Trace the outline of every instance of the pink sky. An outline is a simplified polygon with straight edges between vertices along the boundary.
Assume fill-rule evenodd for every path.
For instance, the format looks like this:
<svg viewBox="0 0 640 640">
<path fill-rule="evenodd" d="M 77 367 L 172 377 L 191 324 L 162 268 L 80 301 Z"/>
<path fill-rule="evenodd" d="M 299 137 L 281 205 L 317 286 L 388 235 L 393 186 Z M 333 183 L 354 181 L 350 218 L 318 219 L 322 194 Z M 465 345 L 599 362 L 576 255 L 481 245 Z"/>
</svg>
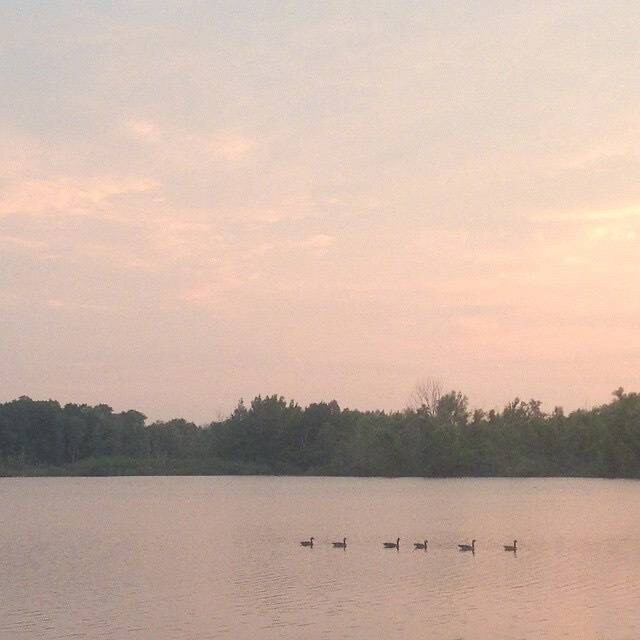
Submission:
<svg viewBox="0 0 640 640">
<path fill-rule="evenodd" d="M 236 3 L 170 2 L 46 4 L 33 1 L 0 7 L 0 77 L 4 91 L 0 109 L 0 402 L 22 395 L 139 409 L 154 419 L 181 416 L 200 422 L 228 413 L 239 399 L 276 392 L 304 403 L 334 399 L 348 407 L 400 409 L 418 380 L 436 377 L 468 395 L 472 406 L 499 407 L 515 396 L 542 399 L 545 409 L 587 407 L 607 400 L 616 387 L 640 390 L 640 50 L 640 5 L 631 2 L 505 3 L 305 3 Z"/>
</svg>

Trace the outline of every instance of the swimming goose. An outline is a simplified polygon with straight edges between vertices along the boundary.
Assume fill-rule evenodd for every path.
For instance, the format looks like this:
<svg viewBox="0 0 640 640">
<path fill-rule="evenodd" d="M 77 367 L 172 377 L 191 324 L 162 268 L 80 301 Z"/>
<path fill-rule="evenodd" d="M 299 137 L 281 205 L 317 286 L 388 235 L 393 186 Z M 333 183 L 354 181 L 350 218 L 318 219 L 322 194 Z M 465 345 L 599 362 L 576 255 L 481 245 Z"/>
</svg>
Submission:
<svg viewBox="0 0 640 640">
<path fill-rule="evenodd" d="M 346 549 L 346 538 L 344 538 L 342 542 L 334 542 L 332 543 L 333 547 L 337 548 L 341 548 Z"/>
<path fill-rule="evenodd" d="M 428 541 L 426 540 L 422 543 L 414 543 L 414 546 L 415 550 L 422 549 L 426 550 L 427 548 Z"/>
<path fill-rule="evenodd" d="M 396 543 L 390 542 L 384 542 L 383 544 L 384 548 L 388 548 L 389 549 L 394 548 L 398 550 L 399 550 L 399 542 L 400 538 L 397 538 L 397 539 Z"/>
<path fill-rule="evenodd" d="M 474 538 L 471 545 L 467 544 L 459 544 L 458 546 L 460 551 L 470 551 L 475 552 L 475 544 L 476 540 Z"/>
<path fill-rule="evenodd" d="M 300 542 L 300 545 L 305 547 L 309 547 L 313 548 L 313 543 L 314 539 L 312 536 L 309 540 L 305 540 Z"/>
<path fill-rule="evenodd" d="M 504 551 L 510 552 L 514 552 L 514 554 L 517 550 L 517 540 L 513 540 L 513 545 L 504 545 Z"/>
</svg>

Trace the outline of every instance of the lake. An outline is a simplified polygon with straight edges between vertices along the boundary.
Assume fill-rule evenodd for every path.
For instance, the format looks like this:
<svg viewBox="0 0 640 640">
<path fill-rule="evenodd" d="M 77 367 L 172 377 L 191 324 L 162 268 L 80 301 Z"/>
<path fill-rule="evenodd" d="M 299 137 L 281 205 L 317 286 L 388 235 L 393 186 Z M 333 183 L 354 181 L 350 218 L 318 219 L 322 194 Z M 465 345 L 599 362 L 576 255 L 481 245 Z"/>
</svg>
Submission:
<svg viewBox="0 0 640 640">
<path fill-rule="evenodd" d="M 567 479 L 402 479 L 256 477 L 123 477 L 115 478 L 44 478 L 0 479 L 0 639 L 106 639 L 193 640 L 216 639 L 385 639 L 484 640 L 559 639 L 638 640 L 640 629 L 640 481 Z M 456 544 L 477 539 L 475 554 L 458 552 Z M 393 541 L 400 536 L 400 551 L 382 549 L 382 541 Z M 429 539 L 428 551 L 413 551 L 413 542 Z M 347 536 L 347 550 L 333 549 L 330 543 Z M 300 539 L 316 538 L 312 549 L 299 546 Z M 517 556 L 502 549 L 518 539 Z"/>
</svg>

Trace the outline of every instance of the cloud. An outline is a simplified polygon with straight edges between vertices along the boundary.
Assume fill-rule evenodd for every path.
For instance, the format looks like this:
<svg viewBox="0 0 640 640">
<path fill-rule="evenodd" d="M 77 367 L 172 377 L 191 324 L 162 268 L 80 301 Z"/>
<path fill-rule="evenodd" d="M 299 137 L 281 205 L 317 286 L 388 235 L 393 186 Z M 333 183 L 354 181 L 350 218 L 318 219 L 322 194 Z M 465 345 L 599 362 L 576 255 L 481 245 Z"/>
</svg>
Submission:
<svg viewBox="0 0 640 640">
<path fill-rule="evenodd" d="M 58 298 L 49 298 L 46 302 L 46 304 L 49 308 L 62 311 L 84 311 L 107 312 L 112 310 L 112 307 L 102 304 L 95 304 L 62 299 Z"/>
<path fill-rule="evenodd" d="M 139 119 L 141 120 L 129 120 L 124 123 L 124 127 L 133 138 L 151 142 L 157 142 L 160 138 L 160 131 L 158 125 L 151 121 Z"/>
<path fill-rule="evenodd" d="M 324 249 L 335 243 L 335 237 L 325 234 L 318 234 L 309 236 L 293 245 L 302 248 Z"/>
<path fill-rule="evenodd" d="M 12 215 L 62 215 L 69 216 L 93 214 L 100 212 L 105 213 L 107 207 L 115 197 L 142 193 L 157 189 L 158 183 L 142 178 L 119 178 L 97 177 L 93 178 L 71 177 L 57 177 L 46 179 L 19 179 L 8 184 L 0 193 L 0 217 Z"/>
<path fill-rule="evenodd" d="M 154 154 L 158 154 L 165 159 L 185 164 L 191 164 L 195 167 L 204 160 L 232 162 L 238 162 L 248 157 L 257 149 L 258 145 L 255 138 L 230 130 L 217 130 L 209 131 L 184 129 L 168 125 L 162 125 L 149 119 L 141 118 L 135 118 L 124 121 L 123 127 L 128 136 L 141 143 L 154 146 Z"/>
<path fill-rule="evenodd" d="M 221 135 L 215 135 L 208 145 L 208 151 L 213 158 L 222 159 L 229 161 L 237 161 L 249 155 L 257 146 L 255 141 L 243 136 L 226 133 Z"/>
<path fill-rule="evenodd" d="M 35 250 L 44 248 L 48 244 L 44 241 L 28 238 L 4 234 L 0 234 L 0 244 L 3 244 L 24 249 L 31 249 Z"/>
<path fill-rule="evenodd" d="M 532 215 L 530 219 L 535 222 L 582 222 L 586 223 L 595 221 L 640 220 L 640 205 L 634 205 L 618 208 L 595 210 L 589 210 L 562 212 L 541 213 Z"/>
</svg>

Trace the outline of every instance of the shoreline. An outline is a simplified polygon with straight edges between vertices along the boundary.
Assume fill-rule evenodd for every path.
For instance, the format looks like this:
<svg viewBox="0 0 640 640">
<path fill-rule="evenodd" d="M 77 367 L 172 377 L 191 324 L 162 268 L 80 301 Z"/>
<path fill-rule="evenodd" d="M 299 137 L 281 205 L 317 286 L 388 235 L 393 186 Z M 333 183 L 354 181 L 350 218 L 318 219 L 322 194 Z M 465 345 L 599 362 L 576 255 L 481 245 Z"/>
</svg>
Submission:
<svg viewBox="0 0 640 640">
<path fill-rule="evenodd" d="M 231 477 L 235 476 L 361 478 L 397 479 L 404 478 L 427 479 L 538 479 L 559 478 L 617 480 L 640 480 L 640 476 L 608 476 L 592 474 L 560 473 L 554 474 L 454 475 L 426 475 L 404 474 L 374 475 L 314 470 L 310 472 L 291 469 L 279 471 L 265 465 L 223 460 L 208 461 L 202 460 L 158 460 L 150 459 L 136 460 L 118 457 L 87 458 L 73 464 L 59 465 L 9 465 L 0 463 L 0 478 L 71 477 L 179 477 Z"/>
</svg>

